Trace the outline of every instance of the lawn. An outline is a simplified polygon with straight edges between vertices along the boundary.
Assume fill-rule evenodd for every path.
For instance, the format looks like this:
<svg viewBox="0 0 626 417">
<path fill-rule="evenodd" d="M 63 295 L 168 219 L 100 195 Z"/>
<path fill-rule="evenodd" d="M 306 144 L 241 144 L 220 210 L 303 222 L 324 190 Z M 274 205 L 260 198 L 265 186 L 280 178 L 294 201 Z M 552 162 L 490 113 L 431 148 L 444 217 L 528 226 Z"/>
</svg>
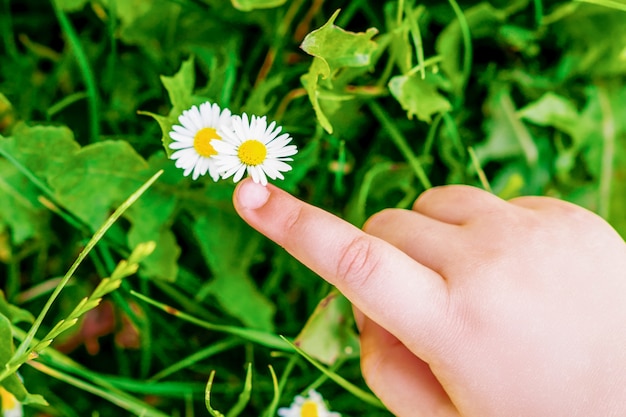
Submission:
<svg viewBox="0 0 626 417">
<path fill-rule="evenodd" d="M 626 3 L 622 0 L 555 1 L 541 0 L 443 1 L 237 0 L 0 0 L 0 366 L 0 383 L 8 404 L 11 393 L 23 406 L 24 416 L 271 416 L 311 388 L 322 394 L 330 409 L 346 416 L 390 416 L 360 376 L 358 339 L 349 302 L 282 249 L 242 222 L 232 207 L 233 178 L 217 179 L 178 168 L 171 133 L 191 108 L 208 102 L 237 115 L 264 117 L 290 135 L 298 151 L 283 178 L 269 182 L 360 227 L 372 213 L 388 207 L 409 208 L 421 191 L 442 184 L 473 184 L 506 199 L 524 195 L 547 195 L 574 202 L 603 216 L 626 238 Z"/>
</svg>

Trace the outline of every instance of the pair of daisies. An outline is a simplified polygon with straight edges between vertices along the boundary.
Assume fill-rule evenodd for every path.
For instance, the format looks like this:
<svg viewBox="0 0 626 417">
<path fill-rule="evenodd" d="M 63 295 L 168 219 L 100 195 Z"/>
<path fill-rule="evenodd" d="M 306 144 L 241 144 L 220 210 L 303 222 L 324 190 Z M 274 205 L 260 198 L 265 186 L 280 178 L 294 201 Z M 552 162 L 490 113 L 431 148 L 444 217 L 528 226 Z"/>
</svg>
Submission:
<svg viewBox="0 0 626 417">
<path fill-rule="evenodd" d="M 297 152 L 297 146 L 288 144 L 292 139 L 288 133 L 279 134 L 283 128 L 272 122 L 268 125 L 266 118 L 253 115 L 249 118 L 247 114 L 233 115 L 228 108 L 221 109 L 216 103 L 205 102 L 199 106 L 193 106 L 178 117 L 179 125 L 174 125 L 169 135 L 172 140 L 168 147 L 174 151 L 170 158 L 176 161 L 175 166 L 184 170 L 183 176 L 191 175 L 194 180 L 208 172 L 214 181 L 233 177 L 234 182 L 238 182 L 246 172 L 257 183 L 267 186 L 267 177 L 274 179 L 284 179 L 282 173 L 291 170 L 291 166 L 287 164 Z"/>
</svg>

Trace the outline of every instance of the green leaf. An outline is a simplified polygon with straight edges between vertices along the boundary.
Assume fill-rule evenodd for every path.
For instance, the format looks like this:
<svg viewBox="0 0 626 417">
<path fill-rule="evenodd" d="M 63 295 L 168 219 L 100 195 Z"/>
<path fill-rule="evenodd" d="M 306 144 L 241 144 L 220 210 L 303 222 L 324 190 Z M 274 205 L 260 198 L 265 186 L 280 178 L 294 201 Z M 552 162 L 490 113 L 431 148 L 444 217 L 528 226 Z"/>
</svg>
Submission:
<svg viewBox="0 0 626 417">
<path fill-rule="evenodd" d="M 352 305 L 346 298 L 334 289 L 329 295 L 322 299 L 293 343 L 314 358 L 327 365 L 333 365 L 339 357 L 349 356 L 358 356 L 359 348 L 358 338 L 353 329 Z"/>
<path fill-rule="evenodd" d="M 0 142 L 1 146 L 35 175 L 41 179 L 45 178 L 49 170 L 54 169 L 68 160 L 80 149 L 80 145 L 74 140 L 73 134 L 67 127 L 37 126 L 30 127 L 24 124 L 18 124 L 13 131 L 13 136 Z"/>
<path fill-rule="evenodd" d="M 406 76 L 396 76 L 391 79 L 389 83 L 389 87 L 392 94 L 399 102 L 404 110 L 406 110 L 410 119 L 415 115 L 421 120 L 430 123 L 433 115 L 451 110 L 451 106 L 448 100 L 441 94 L 437 90 L 433 76 L 429 74 L 426 79 L 422 79 L 418 73 Z"/>
<path fill-rule="evenodd" d="M 8 161 L 0 159 L 0 193 L 2 200 L 0 207 L 0 224 L 7 225 L 11 233 L 11 240 L 13 244 L 20 245 L 29 239 L 41 237 L 45 235 L 49 218 L 49 212 L 42 207 L 37 198 L 42 192 L 35 186 L 18 170 Z"/>
<path fill-rule="evenodd" d="M 309 54 L 322 60 L 321 74 L 324 78 L 328 78 L 339 69 L 343 67 L 367 67 L 371 65 L 372 54 L 378 49 L 377 44 L 371 40 L 379 31 L 374 28 L 370 28 L 363 32 L 357 33 L 347 31 L 335 25 L 334 22 L 338 16 L 340 10 L 337 10 L 323 26 L 313 31 L 306 36 L 301 45 L 302 49 Z"/>
<path fill-rule="evenodd" d="M 490 117 L 485 119 L 484 130 L 487 135 L 486 140 L 475 147 L 476 156 L 483 166 L 490 161 L 516 157 L 524 155 L 528 163 L 532 165 L 537 161 L 538 152 L 531 136 L 525 125 L 520 122 L 518 114 L 515 109 L 509 86 L 494 83 L 490 89 L 490 93 L 484 104 L 485 111 Z"/>
<path fill-rule="evenodd" d="M 318 121 L 323 128 L 329 133 L 333 134 L 333 128 L 326 114 L 322 107 L 320 100 L 320 95 L 323 94 L 323 87 L 319 83 L 319 77 L 324 73 L 327 66 L 322 59 L 315 57 L 310 67 L 308 72 L 301 77 L 301 81 L 308 95 L 310 101 L 312 105 Z"/>
<path fill-rule="evenodd" d="M 257 288 L 248 271 L 261 242 L 261 237 L 250 228 L 235 214 L 215 207 L 204 207 L 204 215 L 198 218 L 194 225 L 194 231 L 204 257 L 214 275 L 212 279 L 201 292 L 209 292 L 229 314 L 238 319 L 248 327 L 272 332 L 275 307 Z"/>
<path fill-rule="evenodd" d="M 306 90 L 320 124 L 329 133 L 333 133 L 333 127 L 329 119 L 329 113 L 322 105 L 322 100 L 338 102 L 345 100 L 350 100 L 354 97 L 340 90 L 334 91 L 332 79 L 342 68 L 367 68 L 374 64 L 374 55 L 378 50 L 378 45 L 371 39 L 379 32 L 374 28 L 370 28 L 365 32 L 356 33 L 347 31 L 333 24 L 339 13 L 338 9 L 323 26 L 307 35 L 300 46 L 303 50 L 314 57 L 308 72 L 301 77 L 301 81 Z M 335 113 L 341 107 L 336 104 L 330 114 Z"/>
<path fill-rule="evenodd" d="M 240 10 L 245 11 L 249 11 L 257 9 L 275 8 L 285 4 L 286 0 L 231 0 L 234 7 Z"/>
<path fill-rule="evenodd" d="M 164 173 L 161 177 L 159 183 L 149 189 L 127 212 L 127 216 L 131 222 L 131 227 L 128 233 L 128 245 L 133 248 L 140 243 L 154 240 L 157 244 L 155 251 L 140 263 L 142 267 L 139 271 L 140 276 L 159 279 L 174 282 L 178 273 L 178 260 L 181 250 L 171 229 L 174 215 L 179 202 L 178 190 L 181 191 L 180 182 L 185 180 L 180 171 L 170 160 L 166 159 L 163 153 L 159 153 L 150 158 L 148 162 L 150 166 L 147 173 L 153 172 L 163 169 Z"/>
<path fill-rule="evenodd" d="M 619 76 L 626 74 L 626 61 L 624 57 L 624 44 L 626 44 L 626 35 L 625 14 L 621 11 L 590 4 L 572 3 L 578 7 L 551 26 L 551 32 L 556 35 L 558 44 L 567 46 L 561 55 L 560 63 L 556 68 L 561 78 L 572 78 L 577 76 L 588 77 L 596 77 Z"/>
<path fill-rule="evenodd" d="M 144 173 L 148 166 L 145 160 L 125 141 L 104 141 L 83 147 L 73 158 L 58 165 L 50 174 L 50 184 L 54 190 L 59 201 L 94 230 L 98 229 L 107 217 L 111 209 L 121 202 L 141 185 L 149 177 Z"/>
<path fill-rule="evenodd" d="M 161 80 L 168 93 L 172 108 L 167 116 L 159 115 L 151 112 L 143 111 L 137 113 L 144 115 L 149 116 L 156 120 L 160 127 L 162 132 L 162 145 L 168 157 L 174 152 L 168 147 L 172 140 L 169 135 L 173 125 L 178 123 L 178 118 L 182 113 L 196 103 L 193 97 L 193 91 L 195 82 L 194 63 L 193 56 L 187 60 L 183 62 L 178 72 L 172 76 L 161 75 Z"/>
<path fill-rule="evenodd" d="M 11 323 L 17 323 L 21 322 L 32 323 L 34 320 L 34 316 L 27 310 L 22 309 L 9 303 L 8 302 L 5 297 L 4 292 L 0 289 L 0 314 L 8 318 Z"/>
<path fill-rule="evenodd" d="M 178 72 L 172 76 L 161 76 L 161 80 L 168 93 L 170 101 L 173 107 L 170 114 L 176 116 L 182 113 L 182 111 L 188 109 L 194 104 L 192 96 L 195 83 L 194 62 L 193 56 L 189 58 L 189 59 L 183 62 Z"/>
<path fill-rule="evenodd" d="M 568 99 L 555 93 L 549 92 L 542 96 L 539 100 L 529 104 L 518 111 L 519 117 L 541 126 L 550 126 L 570 135 L 575 138 L 578 131 L 579 119 L 579 115 L 575 105 Z"/>
</svg>

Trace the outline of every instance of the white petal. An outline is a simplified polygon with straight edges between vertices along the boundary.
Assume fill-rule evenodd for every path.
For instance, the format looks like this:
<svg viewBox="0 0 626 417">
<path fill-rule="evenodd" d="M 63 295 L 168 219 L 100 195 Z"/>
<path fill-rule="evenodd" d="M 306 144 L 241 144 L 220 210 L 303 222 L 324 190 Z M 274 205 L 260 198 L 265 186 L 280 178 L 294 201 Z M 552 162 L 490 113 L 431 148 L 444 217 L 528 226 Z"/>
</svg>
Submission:
<svg viewBox="0 0 626 417">
<path fill-rule="evenodd" d="M 192 148 L 193 146 L 193 141 L 186 141 L 188 142 L 182 141 L 173 141 L 175 142 L 171 142 L 168 146 L 169 148 L 174 150 L 181 149 Z"/>
<path fill-rule="evenodd" d="M 186 159 L 191 158 L 195 156 L 197 156 L 197 154 L 193 148 L 187 148 L 176 151 L 170 157 L 170 159 L 176 160 L 177 159 Z"/>
<path fill-rule="evenodd" d="M 168 133 L 170 134 L 169 135 L 173 140 L 183 142 L 193 142 L 194 137 L 192 136 L 187 136 L 177 132 L 173 131 L 172 131 Z"/>
<path fill-rule="evenodd" d="M 243 176 L 246 170 L 246 166 L 243 164 L 241 164 L 234 176 L 233 179 L 234 182 L 239 182 Z"/>
<path fill-rule="evenodd" d="M 192 131 L 185 127 L 178 125 L 173 125 L 172 128 L 175 132 L 179 133 L 182 135 L 192 138 L 195 136 L 195 132 Z"/>
</svg>

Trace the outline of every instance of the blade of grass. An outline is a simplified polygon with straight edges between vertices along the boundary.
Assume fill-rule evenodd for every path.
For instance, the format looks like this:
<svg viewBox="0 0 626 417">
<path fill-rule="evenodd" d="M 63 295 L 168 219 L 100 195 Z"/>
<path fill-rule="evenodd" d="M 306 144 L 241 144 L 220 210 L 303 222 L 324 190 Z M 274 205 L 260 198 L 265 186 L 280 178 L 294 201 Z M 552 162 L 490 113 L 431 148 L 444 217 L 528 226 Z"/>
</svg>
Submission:
<svg viewBox="0 0 626 417">
<path fill-rule="evenodd" d="M 462 70 L 463 78 L 461 88 L 461 92 L 464 90 L 469 80 L 472 68 L 473 52 L 471 34 L 467 20 L 462 10 L 456 1 L 457 0 L 448 0 L 458 20 L 463 39 L 464 50 L 463 59 L 463 72 Z"/>
<path fill-rule="evenodd" d="M 100 134 L 100 116 L 99 109 L 100 101 L 96 85 L 95 78 L 91 69 L 88 59 L 75 30 L 66 14 L 57 3 L 57 0 L 51 0 L 52 7 L 59 23 L 69 42 L 75 55 L 81 73 L 86 87 L 88 97 L 89 119 L 90 138 L 92 142 L 98 141 Z"/>
<path fill-rule="evenodd" d="M 274 334 L 252 329 L 233 326 L 214 324 L 189 315 L 177 309 L 149 298 L 141 294 L 131 290 L 132 295 L 149 304 L 158 308 L 167 313 L 194 324 L 209 330 L 230 334 L 272 349 L 283 351 L 290 351 L 290 344 L 286 344 L 285 339 Z"/>
<path fill-rule="evenodd" d="M 148 379 L 148 381 L 156 381 L 164 378 L 178 371 L 217 354 L 228 350 L 241 344 L 240 340 L 234 338 L 230 338 L 218 342 L 200 350 L 175 363 L 160 371 Z"/>
<path fill-rule="evenodd" d="M 390 117 L 376 101 L 370 101 L 368 104 L 372 112 L 382 125 L 384 129 L 388 132 L 392 140 L 406 159 L 413 170 L 424 189 L 433 188 L 419 160 L 413 152 L 406 139 L 395 125 Z"/>
<path fill-rule="evenodd" d="M 211 390 L 216 371 L 214 369 L 210 374 L 207 383 L 205 391 L 205 406 L 207 410 L 211 416 L 216 417 L 225 417 L 222 413 L 212 408 L 210 398 Z"/>
<path fill-rule="evenodd" d="M 31 327 L 27 335 L 14 353 L 13 358 L 18 358 L 24 355 L 28 349 L 45 316 L 60 293 L 67 283 L 72 277 L 80 265 L 90 252 L 109 229 L 119 218 L 159 177 L 163 172 L 163 170 L 159 170 L 114 211 L 114 212 L 94 234 L 90 240 L 86 245 L 70 268 L 61 280 L 51 295 L 42 309 L 39 315 Z M 10 360 L 5 366 L 5 368 L 0 375 L 0 381 L 1 381 L 16 370 L 20 365 L 14 363 Z"/>
<path fill-rule="evenodd" d="M 276 411 L 278 407 L 280 399 L 281 393 L 278 382 L 276 374 L 272 366 L 268 365 L 269 370 L 271 375 L 273 387 L 273 397 L 271 403 L 263 414 L 263 417 L 272 417 L 276 415 Z"/>
<path fill-rule="evenodd" d="M 474 147 L 468 147 L 468 151 L 474 168 L 475 169 L 483 187 L 487 192 L 494 193 L 489 183 L 485 173 L 481 166 L 477 156 L 473 148 Z"/>
<path fill-rule="evenodd" d="M 84 381 L 50 367 L 42 363 L 31 361 L 26 364 L 47 375 L 76 387 L 84 391 L 91 393 L 104 399 L 120 407 L 137 415 L 148 417 L 168 417 L 168 415 L 159 411 L 131 396 L 121 391 L 116 391 L 112 392 L 95 386 Z"/>
<path fill-rule="evenodd" d="M 240 394 L 237 402 L 231 409 L 227 414 L 226 417 L 238 417 L 245 408 L 249 401 L 251 396 L 252 384 L 252 364 L 248 363 L 244 388 Z"/>
<path fill-rule="evenodd" d="M 287 343 L 300 355 L 330 379 L 362 401 L 367 403 L 375 407 L 386 410 L 386 408 L 382 402 L 378 398 L 356 386 L 339 375 L 329 370 L 298 347 L 285 338 L 282 339 Z"/>
<path fill-rule="evenodd" d="M 602 159 L 599 183 L 598 204 L 598 214 L 608 220 L 611 210 L 611 199 L 614 167 L 615 163 L 615 145 L 617 133 L 616 128 L 617 123 L 615 117 L 612 107 L 608 89 L 601 83 L 598 87 L 598 95 L 602 116 L 601 124 L 602 128 Z"/>
<path fill-rule="evenodd" d="M 610 0 L 576 0 L 574 1 L 588 3 L 602 6 L 619 10 L 624 11 L 626 11 L 626 4 L 623 3 L 618 1 Z"/>
</svg>

